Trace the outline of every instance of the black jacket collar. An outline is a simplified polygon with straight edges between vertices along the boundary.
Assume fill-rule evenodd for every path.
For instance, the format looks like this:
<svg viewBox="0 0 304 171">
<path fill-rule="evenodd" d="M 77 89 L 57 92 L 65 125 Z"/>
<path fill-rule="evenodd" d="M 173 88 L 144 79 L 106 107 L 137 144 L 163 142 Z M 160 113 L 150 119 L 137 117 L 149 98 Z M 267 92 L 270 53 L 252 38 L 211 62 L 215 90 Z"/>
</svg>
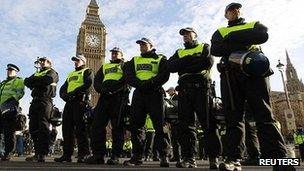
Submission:
<svg viewBox="0 0 304 171">
<path fill-rule="evenodd" d="M 245 19 L 243 18 L 239 18 L 239 19 L 231 21 L 228 21 L 228 26 L 230 27 L 238 25 L 245 24 Z"/>
<path fill-rule="evenodd" d="M 198 41 L 196 40 L 191 41 L 193 42 L 188 42 L 184 43 L 185 49 L 191 49 L 197 46 L 198 45 Z"/>
<path fill-rule="evenodd" d="M 155 49 L 153 49 L 145 53 L 141 53 L 141 57 L 146 58 L 152 58 L 150 57 L 154 58 L 158 58 L 158 56 L 155 51 L 157 50 Z"/>
</svg>

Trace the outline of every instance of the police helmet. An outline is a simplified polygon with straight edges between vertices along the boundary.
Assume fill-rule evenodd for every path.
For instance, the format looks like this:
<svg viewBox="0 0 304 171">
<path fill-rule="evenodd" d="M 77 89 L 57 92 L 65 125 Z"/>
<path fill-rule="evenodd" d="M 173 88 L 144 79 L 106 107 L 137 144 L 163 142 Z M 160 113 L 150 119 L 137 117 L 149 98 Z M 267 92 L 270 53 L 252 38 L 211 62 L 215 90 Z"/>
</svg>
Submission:
<svg viewBox="0 0 304 171">
<path fill-rule="evenodd" d="M 262 52 L 258 51 L 239 51 L 232 53 L 229 57 L 229 61 L 232 67 L 239 69 L 241 72 L 248 76 L 255 77 L 262 77 L 269 73 L 270 69 L 270 64 L 268 58 Z"/>
<path fill-rule="evenodd" d="M 50 123 L 52 126 L 56 126 L 56 127 L 61 125 L 62 123 L 62 118 L 52 118 L 50 119 Z"/>
</svg>

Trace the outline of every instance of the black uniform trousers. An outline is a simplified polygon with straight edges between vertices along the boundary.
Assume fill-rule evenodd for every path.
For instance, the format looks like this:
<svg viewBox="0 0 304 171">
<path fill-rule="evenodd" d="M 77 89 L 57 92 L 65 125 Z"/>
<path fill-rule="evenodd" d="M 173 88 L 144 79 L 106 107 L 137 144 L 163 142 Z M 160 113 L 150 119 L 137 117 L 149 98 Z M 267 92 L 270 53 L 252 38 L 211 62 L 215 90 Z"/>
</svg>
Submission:
<svg viewBox="0 0 304 171">
<path fill-rule="evenodd" d="M 154 143 L 155 132 L 153 131 L 146 131 L 145 144 L 144 149 L 145 149 L 144 151 L 145 157 L 152 157 L 153 155 L 153 149 L 155 144 Z"/>
<path fill-rule="evenodd" d="M 16 112 L 12 112 L 10 113 L 5 113 L 4 115 L 0 116 L 1 117 L 0 119 L 2 123 L 2 128 L 4 137 L 3 141 L 5 145 L 5 151 L 4 155 L 6 156 L 10 153 L 14 151 L 16 142 L 15 133 L 16 116 L 17 114 Z M 1 131 L 0 134 L 2 133 Z"/>
<path fill-rule="evenodd" d="M 173 153 L 173 158 L 178 159 L 180 159 L 181 155 L 181 151 L 180 144 L 178 140 L 178 124 L 176 123 L 172 124 L 171 125 L 171 142 Z"/>
<path fill-rule="evenodd" d="M 249 159 L 256 159 L 258 158 L 260 154 L 259 145 L 257 134 L 257 130 L 252 126 L 250 124 L 248 120 L 245 120 L 245 143 L 246 149 L 248 156 Z"/>
<path fill-rule="evenodd" d="M 131 124 L 132 122 L 131 138 L 133 146 L 133 151 L 134 157 L 138 158 L 142 158 L 144 152 L 145 134 L 145 129 L 144 127 L 147 115 L 149 113 L 155 130 L 155 135 L 154 139 L 158 142 L 154 142 L 159 153 L 161 157 L 169 156 L 169 140 L 165 134 L 169 134 L 164 132 L 164 108 L 163 104 L 164 102 L 163 98 L 163 94 L 160 90 L 156 90 L 149 92 L 143 92 L 137 89 L 136 89 L 133 94 L 131 108 L 132 112 L 131 113 Z"/>
<path fill-rule="evenodd" d="M 197 140 L 196 134 L 195 115 L 196 113 L 197 117 L 203 128 L 204 134 L 205 139 L 206 137 L 206 152 L 210 158 L 215 158 L 220 155 L 222 150 L 216 122 L 214 117 L 207 116 L 209 108 L 208 103 L 207 89 L 203 86 L 196 88 L 188 88 L 180 85 L 181 90 L 179 92 L 178 102 L 179 106 L 178 107 L 179 129 L 179 141 L 181 144 L 182 155 L 183 159 L 193 158 L 197 152 L 196 143 L 196 138 Z"/>
<path fill-rule="evenodd" d="M 226 131 L 227 139 L 227 152 L 227 156 L 229 160 L 242 159 L 242 145 L 245 141 L 244 128 L 244 108 L 246 99 L 248 104 L 251 107 L 253 116 L 256 123 L 261 154 L 262 154 L 261 158 L 281 158 L 286 156 L 286 150 L 284 146 L 284 141 L 282 136 L 275 124 L 275 121 L 272 114 L 269 97 L 269 91 L 270 91 L 268 78 L 261 78 L 263 77 L 256 78 L 248 77 L 240 73 L 233 70 L 228 72 L 230 87 L 231 87 L 232 95 L 229 92 L 227 77 L 225 73 L 221 73 L 221 89 L 223 104 L 226 116 L 227 132 Z M 231 103 L 231 98 L 233 99 L 233 103 Z M 234 104 L 234 110 L 232 105 L 232 104 Z"/>
<path fill-rule="evenodd" d="M 299 149 L 300 157 L 303 163 L 304 159 L 304 143 L 300 144 L 299 145 Z"/>
<path fill-rule="evenodd" d="M 124 139 L 123 120 L 123 110 L 122 113 L 119 113 L 121 108 L 123 107 L 123 95 L 122 93 L 118 93 L 113 95 L 104 95 L 100 97 L 97 105 L 94 110 L 94 119 L 92 125 L 92 134 L 91 143 L 92 153 L 95 155 L 105 155 L 107 151 L 106 146 L 107 135 L 106 128 L 110 119 L 112 128 L 112 155 L 118 157 L 122 154 L 123 150 Z"/>
<path fill-rule="evenodd" d="M 86 103 L 82 101 L 78 100 L 71 100 L 73 101 L 68 101 L 65 105 L 63 113 L 62 131 L 63 135 L 63 154 L 67 156 L 72 156 L 74 150 L 75 140 L 75 136 L 76 136 L 78 151 L 78 156 L 85 156 L 89 154 L 89 148 L 88 133 L 86 127 L 86 125 L 84 119 L 84 113 L 86 110 Z"/>
<path fill-rule="evenodd" d="M 33 98 L 29 110 L 29 131 L 31 135 L 31 137 L 34 143 L 35 154 L 38 155 L 46 155 L 49 153 L 49 149 L 50 137 L 49 138 L 50 132 L 49 127 L 50 125 L 48 120 L 49 120 L 51 115 L 53 106 L 52 99 L 50 98 Z"/>
</svg>

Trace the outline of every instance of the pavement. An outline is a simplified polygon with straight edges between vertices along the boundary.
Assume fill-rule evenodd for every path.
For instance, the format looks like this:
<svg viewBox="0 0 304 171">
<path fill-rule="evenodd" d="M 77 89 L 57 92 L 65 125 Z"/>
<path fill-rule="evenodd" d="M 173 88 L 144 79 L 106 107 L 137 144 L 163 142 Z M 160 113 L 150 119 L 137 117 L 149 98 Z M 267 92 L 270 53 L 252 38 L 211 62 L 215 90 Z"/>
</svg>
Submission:
<svg viewBox="0 0 304 171">
<path fill-rule="evenodd" d="M 75 170 L 79 171 L 84 170 L 90 170 L 94 171 L 99 170 L 122 171 L 120 170 L 128 171 L 132 171 L 139 170 L 148 171 L 171 170 L 185 170 L 189 171 L 191 170 L 208 171 L 209 169 L 207 161 L 197 160 L 198 168 L 194 169 L 183 169 L 175 167 L 175 162 L 170 162 L 170 168 L 159 168 L 159 162 L 144 162 L 144 164 L 140 166 L 133 167 L 127 166 L 121 165 L 123 164 L 113 166 L 105 165 L 90 165 L 81 163 L 77 163 L 75 158 L 72 163 L 57 163 L 53 162 L 53 157 L 47 157 L 46 162 L 44 163 L 30 162 L 26 162 L 24 157 L 14 157 L 9 161 L 0 161 L 0 170 L 8 170 L 37 171 L 37 170 L 44 171 L 62 171 Z M 244 166 L 241 168 L 245 171 L 247 170 L 252 171 L 272 171 L 272 167 L 250 166 Z M 296 167 L 297 171 L 304 170 L 304 166 L 302 162 L 301 166 Z M 123 163 L 124 160 L 128 160 L 125 158 L 120 160 L 120 163 Z"/>
</svg>

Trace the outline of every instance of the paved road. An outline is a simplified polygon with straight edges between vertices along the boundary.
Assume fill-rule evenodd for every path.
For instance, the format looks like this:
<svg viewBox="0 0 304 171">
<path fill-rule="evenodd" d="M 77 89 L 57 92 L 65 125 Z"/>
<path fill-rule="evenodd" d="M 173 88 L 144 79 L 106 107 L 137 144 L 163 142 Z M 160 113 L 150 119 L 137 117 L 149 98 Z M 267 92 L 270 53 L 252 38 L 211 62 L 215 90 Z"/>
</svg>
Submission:
<svg viewBox="0 0 304 171">
<path fill-rule="evenodd" d="M 147 162 L 140 166 L 136 167 L 128 167 L 121 165 L 116 166 L 102 165 L 94 165 L 80 164 L 76 163 L 76 159 L 71 163 L 57 163 L 53 162 L 52 158 L 48 157 L 45 163 L 28 162 L 24 161 L 25 157 L 14 157 L 11 161 L 7 162 L 1 162 L 0 160 L 0 170 L 23 170 L 30 171 L 35 170 L 48 171 L 61 170 L 59 171 L 78 170 L 76 171 L 85 170 L 107 170 L 114 171 L 118 170 L 118 171 L 122 170 L 126 171 L 126 170 L 130 171 L 139 170 L 148 171 L 171 170 L 186 170 L 184 169 L 179 169 L 175 167 L 175 163 L 173 162 L 170 163 L 170 168 L 160 168 L 159 166 L 159 162 Z M 256 171 L 261 171 L 259 170 L 268 171 L 272 171 L 271 167 L 246 166 L 243 166 L 243 170 Z M 198 161 L 198 168 L 196 169 L 185 169 L 188 170 L 196 170 L 205 171 L 209 170 L 207 161 Z M 301 167 L 297 167 L 297 170 L 304 170 L 304 166 L 303 163 Z M 127 159 L 121 159 L 121 163 L 125 160 Z"/>
</svg>

